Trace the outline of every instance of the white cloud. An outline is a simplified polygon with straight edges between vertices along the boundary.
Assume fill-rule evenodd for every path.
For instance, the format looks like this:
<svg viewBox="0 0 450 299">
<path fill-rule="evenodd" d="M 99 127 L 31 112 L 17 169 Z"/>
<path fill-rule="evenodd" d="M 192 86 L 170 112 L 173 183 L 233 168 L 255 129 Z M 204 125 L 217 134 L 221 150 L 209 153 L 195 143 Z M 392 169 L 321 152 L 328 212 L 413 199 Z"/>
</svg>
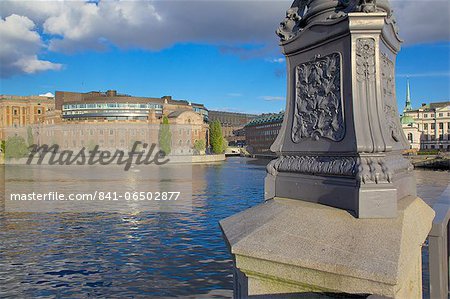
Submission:
<svg viewBox="0 0 450 299">
<path fill-rule="evenodd" d="M 48 50 L 58 52 L 74 52 L 94 49 L 98 50 L 105 49 L 112 45 L 124 49 L 134 48 L 150 50 L 160 50 L 178 43 L 188 42 L 213 44 L 220 47 L 221 52 L 237 55 L 243 58 L 262 57 L 275 57 L 279 56 L 278 39 L 274 32 L 292 1 L 223 1 L 219 0 L 199 1 L 122 1 L 118 0 L 102 1 L 97 3 L 81 1 L 24 1 L 2 0 L 0 4 L 0 15 L 4 22 L 12 15 L 21 16 L 32 23 L 20 22 L 24 38 L 34 38 L 31 49 L 17 55 L 10 51 L 16 64 L 9 63 L 9 70 L 20 68 L 20 57 L 32 62 L 25 72 L 59 68 L 50 62 L 39 63 L 39 59 L 35 58 L 42 46 L 42 41 L 33 24 L 37 24 L 40 32 L 45 33 L 45 40 L 48 45 Z M 400 36 L 409 44 L 450 40 L 450 2 L 446 0 L 418 1 L 394 1 L 392 3 L 400 28 Z M 4 40 L 2 35 L 2 48 L 18 49 L 14 40 Z M 283 58 L 269 59 L 274 63 L 283 63 Z M 2 73 L 6 71 L 2 60 Z M 14 32 L 20 32 L 17 27 Z"/>
<path fill-rule="evenodd" d="M 273 63 L 283 63 L 285 62 L 285 58 L 280 57 L 278 58 L 266 59 L 266 61 Z"/>
<path fill-rule="evenodd" d="M 40 94 L 39 96 L 44 97 L 54 97 L 54 94 L 50 93 L 52 92 L 48 92 L 44 94 Z"/>
<path fill-rule="evenodd" d="M 17 66 L 25 72 L 30 74 L 42 71 L 51 70 L 59 70 L 63 67 L 62 66 L 61 64 L 54 63 L 47 61 L 43 60 L 39 60 L 36 55 L 28 55 L 30 56 L 25 56 L 21 58 L 13 64 L 13 65 Z"/>
<path fill-rule="evenodd" d="M 267 101 L 284 101 L 285 99 L 285 97 L 279 96 L 260 96 L 259 98 L 264 100 Z"/>
<path fill-rule="evenodd" d="M 40 71 L 61 69 L 61 65 L 47 61 L 38 59 L 37 54 L 43 45 L 40 36 L 35 30 L 35 25 L 33 21 L 26 17 L 13 14 L 4 19 L 0 19 L 0 77 L 8 77 L 20 73 L 34 73 Z"/>
<path fill-rule="evenodd" d="M 6 0 L 1 2 L 0 16 L 5 17 L 12 13 L 26 16 L 41 26 L 45 32 L 52 37 L 57 37 L 50 40 L 49 49 L 55 51 L 63 51 L 67 52 L 90 49 L 101 49 L 105 47 L 105 42 L 123 48 L 140 48 L 152 50 L 158 50 L 169 47 L 178 42 L 211 43 L 221 46 L 238 46 L 244 43 L 270 44 L 270 48 L 277 49 L 277 38 L 274 32 L 289 5 L 289 1 L 130 1 L 101 1 L 97 4 L 80 1 L 10 1 Z"/>
</svg>

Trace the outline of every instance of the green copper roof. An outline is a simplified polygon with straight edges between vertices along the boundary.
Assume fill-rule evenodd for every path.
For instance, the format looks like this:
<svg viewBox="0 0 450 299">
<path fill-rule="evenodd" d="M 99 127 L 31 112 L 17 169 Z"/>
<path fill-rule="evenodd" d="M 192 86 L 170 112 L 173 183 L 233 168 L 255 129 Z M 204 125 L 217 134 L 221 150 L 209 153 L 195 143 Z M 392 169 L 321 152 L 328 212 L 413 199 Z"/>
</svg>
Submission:
<svg viewBox="0 0 450 299">
<path fill-rule="evenodd" d="M 274 114 L 270 114 L 262 115 L 253 119 L 248 123 L 247 122 L 246 127 L 251 126 L 255 126 L 263 124 L 278 123 L 282 122 L 284 117 L 284 112 L 280 112 L 282 113 Z"/>
<path fill-rule="evenodd" d="M 407 115 L 403 115 L 401 118 L 401 124 L 406 124 L 404 125 L 412 124 L 414 123 L 414 119 L 410 116 Z"/>
<path fill-rule="evenodd" d="M 410 83 L 408 78 L 407 83 L 406 100 L 404 111 L 410 111 L 412 110 L 410 94 Z"/>
</svg>

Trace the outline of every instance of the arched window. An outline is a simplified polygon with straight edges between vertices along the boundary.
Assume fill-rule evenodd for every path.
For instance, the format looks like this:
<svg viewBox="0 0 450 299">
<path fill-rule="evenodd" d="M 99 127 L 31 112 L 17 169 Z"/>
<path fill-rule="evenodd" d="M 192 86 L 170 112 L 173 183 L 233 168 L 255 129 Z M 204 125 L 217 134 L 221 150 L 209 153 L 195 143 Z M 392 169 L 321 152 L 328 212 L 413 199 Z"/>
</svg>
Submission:
<svg viewBox="0 0 450 299">
<path fill-rule="evenodd" d="M 410 142 L 413 142 L 413 134 L 412 133 L 408 133 L 407 138 Z"/>
</svg>

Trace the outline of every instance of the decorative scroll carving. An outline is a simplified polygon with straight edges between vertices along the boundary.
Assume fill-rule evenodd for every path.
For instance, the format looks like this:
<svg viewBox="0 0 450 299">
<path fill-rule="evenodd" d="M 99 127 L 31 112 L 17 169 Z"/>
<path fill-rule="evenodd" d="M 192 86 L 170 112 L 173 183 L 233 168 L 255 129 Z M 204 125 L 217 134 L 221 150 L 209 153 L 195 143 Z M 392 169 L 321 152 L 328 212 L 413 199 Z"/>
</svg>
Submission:
<svg viewBox="0 0 450 299">
<path fill-rule="evenodd" d="M 391 137 L 395 142 L 399 142 L 402 132 L 399 127 L 398 120 L 397 109 L 395 101 L 395 92 L 394 69 L 394 63 L 383 53 L 381 56 L 382 63 L 381 67 L 382 83 L 382 97 L 384 108 L 384 112 L 386 120 L 387 125 L 389 129 Z"/>
<path fill-rule="evenodd" d="M 362 81 L 375 81 L 375 75 L 376 71 L 375 66 L 375 40 L 371 38 L 361 38 L 356 40 L 356 68 L 357 80 L 361 82 Z"/>
<path fill-rule="evenodd" d="M 375 12 L 377 11 L 377 7 L 375 1 L 376 0 L 361 0 L 360 3 L 360 11 L 368 13 Z"/>
<path fill-rule="evenodd" d="M 413 166 L 408 160 L 400 156 L 367 156 L 349 157 L 327 156 L 281 156 L 276 159 L 271 161 L 267 166 L 267 172 L 274 176 L 279 172 L 301 173 L 310 175 L 335 176 L 354 177 L 362 184 L 367 184 L 392 183 L 393 176 L 398 173 L 412 170 Z"/>
<path fill-rule="evenodd" d="M 321 58 L 317 57 L 315 60 L 301 64 L 296 69 L 296 97 L 292 133 L 292 138 L 293 142 L 297 143 L 304 138 L 310 138 L 317 140 L 322 137 L 335 141 L 341 141 L 345 134 L 345 125 L 343 119 L 343 112 L 341 98 L 341 69 L 340 54 L 334 53 Z"/>
<path fill-rule="evenodd" d="M 301 20 L 301 16 L 298 13 L 298 7 L 292 7 L 286 11 L 286 18 L 281 22 L 279 27 L 276 32 L 276 33 L 280 38 L 282 41 L 286 41 L 292 38 L 296 35 L 296 30 L 295 30 L 298 25 L 299 21 Z"/>
<path fill-rule="evenodd" d="M 360 182 L 365 184 L 372 183 L 392 183 L 393 175 L 404 171 L 411 171 L 413 167 L 410 161 L 400 156 L 393 156 L 391 157 L 360 157 L 358 160 L 358 167 L 357 178 Z"/>
<path fill-rule="evenodd" d="M 351 176 L 355 176 L 356 163 L 357 161 L 355 157 L 343 157 L 321 156 L 283 156 L 271 161 L 267 166 L 267 171 L 274 176 L 278 172 L 287 172 L 302 173 L 316 175 L 328 175 Z"/>
</svg>

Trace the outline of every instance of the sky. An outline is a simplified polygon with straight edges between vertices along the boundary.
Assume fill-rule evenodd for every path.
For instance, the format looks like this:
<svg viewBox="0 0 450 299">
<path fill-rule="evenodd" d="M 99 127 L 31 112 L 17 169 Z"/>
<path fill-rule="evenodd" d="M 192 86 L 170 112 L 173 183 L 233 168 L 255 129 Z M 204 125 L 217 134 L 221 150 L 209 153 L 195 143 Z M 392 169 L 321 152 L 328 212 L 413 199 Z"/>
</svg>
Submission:
<svg viewBox="0 0 450 299">
<path fill-rule="evenodd" d="M 159 97 L 170 95 L 174 98 L 205 104 L 208 109 L 252 113 L 277 112 L 284 109 L 286 92 L 286 64 L 279 48 L 275 31 L 291 1 L 237 0 L 222 1 L 216 0 L 192 1 L 188 0 L 142 1 L 17 1 L 1 0 L 0 8 L 0 94 L 23 95 L 37 95 L 58 90 L 84 92 L 114 89 L 121 93 L 137 96 Z M 450 100 L 450 0 L 409 1 L 391 1 L 400 29 L 400 35 L 404 42 L 397 59 L 396 77 L 397 99 L 400 110 L 404 107 L 407 77 L 411 84 L 412 105 L 416 107 L 422 103 Z"/>
</svg>

